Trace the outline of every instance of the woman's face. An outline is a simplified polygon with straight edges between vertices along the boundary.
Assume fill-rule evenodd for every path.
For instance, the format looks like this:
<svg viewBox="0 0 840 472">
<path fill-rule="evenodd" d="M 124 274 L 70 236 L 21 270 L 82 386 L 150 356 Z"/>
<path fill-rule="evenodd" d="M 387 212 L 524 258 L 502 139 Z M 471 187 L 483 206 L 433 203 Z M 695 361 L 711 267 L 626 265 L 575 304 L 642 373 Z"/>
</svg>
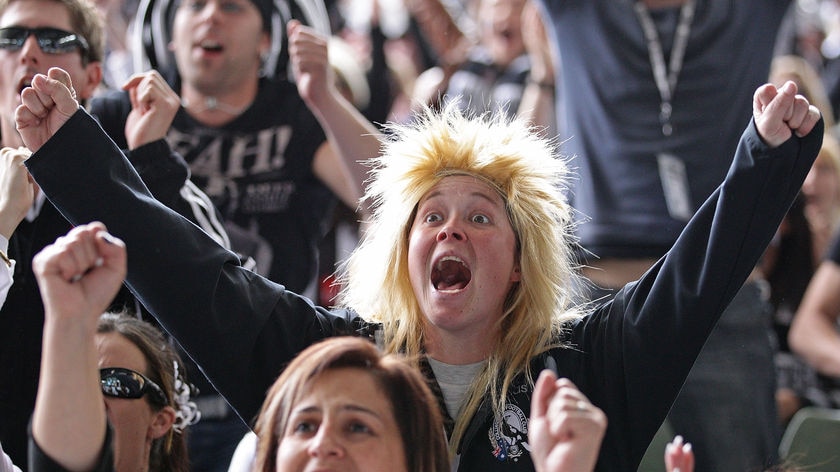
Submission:
<svg viewBox="0 0 840 472">
<path fill-rule="evenodd" d="M 515 235 L 508 218 L 503 199 L 492 187 L 477 178 L 469 176 L 451 176 L 443 179 L 421 199 L 409 234 L 408 267 L 411 283 L 420 307 L 432 331 L 436 331 L 439 339 L 465 339 L 476 336 L 480 339 L 492 339 L 498 327 L 497 322 L 503 313 L 505 300 L 512 287 L 520 278 Z"/>
<path fill-rule="evenodd" d="M 277 431 L 281 438 L 276 453 L 277 470 L 285 472 L 338 470 L 367 472 L 406 471 L 405 453 L 399 428 L 395 418 L 390 400 L 383 395 L 382 390 L 370 374 L 359 368 L 328 369 L 314 379 L 302 393 L 300 398 L 293 407 L 284 431 Z"/>
<path fill-rule="evenodd" d="M 171 421 L 166 425 L 160 421 L 168 421 L 165 414 L 154 411 L 145 396 L 138 399 L 128 399 L 105 396 L 106 414 L 114 433 L 115 470 L 145 470 L 148 464 L 151 442 L 166 433 L 171 428 Z M 147 362 L 140 349 L 120 334 L 112 332 L 95 335 L 99 356 L 99 368 L 119 367 L 129 369 L 147 376 Z"/>
</svg>

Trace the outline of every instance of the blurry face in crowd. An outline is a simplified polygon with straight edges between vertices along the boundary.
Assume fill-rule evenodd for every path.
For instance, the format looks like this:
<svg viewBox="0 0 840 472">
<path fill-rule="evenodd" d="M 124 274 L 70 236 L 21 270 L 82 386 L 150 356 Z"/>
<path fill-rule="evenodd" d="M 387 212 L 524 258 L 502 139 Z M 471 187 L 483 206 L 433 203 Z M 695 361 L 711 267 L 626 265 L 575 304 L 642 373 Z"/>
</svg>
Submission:
<svg viewBox="0 0 840 472">
<path fill-rule="evenodd" d="M 276 455 L 277 470 L 287 472 L 315 470 L 334 470 L 366 472 L 406 471 L 405 453 L 399 428 L 390 402 L 370 373 L 358 368 L 328 369 L 311 381 L 293 407 L 285 430 L 280 432 L 281 436 Z"/>
<path fill-rule="evenodd" d="M 173 40 L 170 47 L 174 52 L 179 73 L 184 86 L 194 87 L 205 95 L 218 96 L 227 93 L 241 85 L 245 81 L 257 81 L 260 64 L 260 57 L 269 47 L 268 35 L 263 31 L 262 18 L 256 6 L 249 0 L 183 0 L 176 12 L 173 30 Z"/>
</svg>

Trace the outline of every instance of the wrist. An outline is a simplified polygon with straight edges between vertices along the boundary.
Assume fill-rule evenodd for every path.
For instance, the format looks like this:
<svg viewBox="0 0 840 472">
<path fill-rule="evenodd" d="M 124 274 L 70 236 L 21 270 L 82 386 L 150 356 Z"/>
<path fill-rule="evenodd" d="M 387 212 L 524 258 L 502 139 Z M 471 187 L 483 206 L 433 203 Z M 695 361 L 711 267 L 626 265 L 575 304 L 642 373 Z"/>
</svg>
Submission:
<svg viewBox="0 0 840 472">
<path fill-rule="evenodd" d="M 0 232 L 0 236 L 5 237 L 7 241 L 10 239 L 20 222 L 25 216 L 27 212 L 23 212 L 18 218 L 16 214 L 14 218 L 12 217 L 6 218 L 5 214 L 6 210 L 0 211 Z"/>
<path fill-rule="evenodd" d="M 536 86 L 542 91 L 550 92 L 554 92 L 555 86 L 554 82 L 549 80 L 538 80 L 534 78 L 530 77 L 527 80 L 527 85 Z"/>
<path fill-rule="evenodd" d="M 335 86 L 328 86 L 320 93 L 310 94 L 310 96 L 304 99 L 311 112 L 318 118 L 320 122 L 336 115 L 342 108 L 342 103 L 349 103 L 341 94 Z M 322 127 L 324 126 L 322 122 Z"/>
</svg>

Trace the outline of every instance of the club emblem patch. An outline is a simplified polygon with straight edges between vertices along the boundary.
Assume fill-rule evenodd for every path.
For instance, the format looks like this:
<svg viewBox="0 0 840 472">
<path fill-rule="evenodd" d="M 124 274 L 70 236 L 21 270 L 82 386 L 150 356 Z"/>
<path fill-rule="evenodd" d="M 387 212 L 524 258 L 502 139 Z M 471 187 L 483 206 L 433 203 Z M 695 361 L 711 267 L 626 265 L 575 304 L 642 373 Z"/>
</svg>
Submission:
<svg viewBox="0 0 840 472">
<path fill-rule="evenodd" d="M 492 454 L 500 461 L 512 460 L 516 463 L 524 453 L 530 451 L 530 447 L 527 441 L 528 427 L 528 418 L 518 406 L 511 404 L 507 404 L 501 420 L 495 419 L 488 433 L 491 445 L 493 449 Z"/>
</svg>

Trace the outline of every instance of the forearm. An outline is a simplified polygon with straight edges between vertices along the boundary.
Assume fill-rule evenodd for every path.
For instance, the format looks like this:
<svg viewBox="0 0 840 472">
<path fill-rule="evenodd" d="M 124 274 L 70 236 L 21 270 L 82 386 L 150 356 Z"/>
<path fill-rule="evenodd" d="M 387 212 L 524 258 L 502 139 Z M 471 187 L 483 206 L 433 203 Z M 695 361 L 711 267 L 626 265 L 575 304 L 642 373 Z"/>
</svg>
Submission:
<svg viewBox="0 0 840 472">
<path fill-rule="evenodd" d="M 812 279 L 792 323 L 788 337 L 791 348 L 822 374 L 840 378 L 840 334 L 837 323 L 840 316 L 840 266 L 830 261 L 822 263 Z"/>
<path fill-rule="evenodd" d="M 522 16 L 523 41 L 530 61 L 530 69 L 518 112 L 519 116 L 530 121 L 534 125 L 550 131 L 556 127 L 556 120 L 554 116 L 554 109 L 558 90 L 556 90 L 554 61 L 550 46 L 550 40 L 546 32 L 542 18 L 536 4 L 531 3 L 524 8 Z"/>
<path fill-rule="evenodd" d="M 526 120 L 539 129 L 552 134 L 556 131 L 555 106 L 555 88 L 553 83 L 547 82 L 540 82 L 533 80 L 526 83 L 517 113 L 520 118 Z"/>
<path fill-rule="evenodd" d="M 814 318 L 812 323 L 807 326 L 799 324 L 794 332 L 793 326 L 789 335 L 789 341 L 792 349 L 804 359 L 821 374 L 840 378 L 840 333 L 838 333 L 836 323 L 829 322 L 830 315 L 823 313 L 812 313 L 806 316 Z"/>
<path fill-rule="evenodd" d="M 369 121 L 348 101 L 341 96 L 334 88 L 330 88 L 331 92 L 320 97 L 318 101 L 307 103 L 323 129 L 331 146 L 347 167 L 359 196 L 364 193 L 364 184 L 368 177 L 368 168 L 362 161 L 375 157 L 379 154 L 381 145 L 381 132 Z"/>
<path fill-rule="evenodd" d="M 39 386 L 32 421 L 32 434 L 35 441 L 48 456 L 69 470 L 90 470 L 99 458 L 105 435 L 106 420 L 97 367 L 98 358 L 94 340 L 95 325 L 79 320 L 53 320 L 48 317 L 44 325 L 43 348 Z"/>
<path fill-rule="evenodd" d="M 15 230 L 26 214 L 25 210 L 22 215 L 16 210 L 9 208 L 0 208 L 0 235 L 7 239 L 6 240 L 10 239 Z"/>
</svg>

